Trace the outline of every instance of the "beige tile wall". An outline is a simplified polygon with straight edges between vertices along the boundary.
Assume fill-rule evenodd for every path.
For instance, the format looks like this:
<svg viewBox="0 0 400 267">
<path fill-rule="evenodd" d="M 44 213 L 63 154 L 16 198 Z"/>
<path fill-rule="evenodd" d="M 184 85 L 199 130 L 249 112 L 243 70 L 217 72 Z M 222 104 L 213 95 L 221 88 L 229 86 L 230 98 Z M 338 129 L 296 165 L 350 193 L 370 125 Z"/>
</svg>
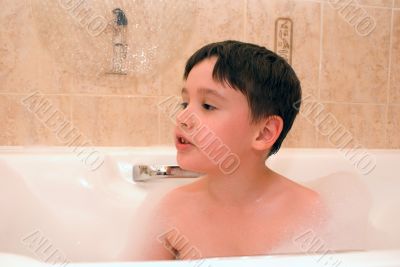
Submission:
<svg viewBox="0 0 400 267">
<path fill-rule="evenodd" d="M 132 64 L 127 75 L 106 75 L 110 60 L 111 34 L 109 28 L 97 36 L 91 35 L 85 23 L 76 19 L 71 11 L 46 1 L 34 0 L 3 0 L 0 18 L 0 145 L 65 145 L 58 131 L 63 124 L 72 127 L 92 145 L 107 146 L 142 146 L 172 144 L 173 117 L 156 106 L 160 102 L 179 93 L 185 59 L 199 47 L 209 42 L 230 39 L 254 42 L 273 49 L 275 20 L 280 17 L 290 17 L 294 23 L 292 63 L 302 82 L 305 110 L 315 104 L 322 110 L 319 114 L 303 112 L 299 116 L 283 146 L 290 147 L 336 147 L 333 134 L 339 126 L 348 131 L 353 143 L 369 148 L 400 148 L 400 0 L 319 0 L 243 0 L 239 1 L 221 0 L 174 1 L 175 4 L 147 6 L 146 2 L 120 1 L 120 5 L 126 10 L 129 23 L 128 36 Z M 109 21 L 114 2 L 88 1 L 89 11 Z M 369 34 L 362 34 L 363 27 L 355 23 L 352 10 L 362 11 L 376 25 Z M 39 92 L 39 102 L 48 99 L 50 105 L 30 109 L 23 101 L 34 92 Z M 56 109 L 62 118 L 49 116 Z"/>
</svg>

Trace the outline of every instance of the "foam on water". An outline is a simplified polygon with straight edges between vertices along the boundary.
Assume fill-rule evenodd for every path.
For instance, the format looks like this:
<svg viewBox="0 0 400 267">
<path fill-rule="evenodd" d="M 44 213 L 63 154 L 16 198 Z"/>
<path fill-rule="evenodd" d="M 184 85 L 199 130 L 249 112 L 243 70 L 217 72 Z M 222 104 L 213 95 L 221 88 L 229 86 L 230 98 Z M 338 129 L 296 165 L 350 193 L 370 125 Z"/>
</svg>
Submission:
<svg viewBox="0 0 400 267">
<path fill-rule="evenodd" d="M 371 196 L 369 191 L 365 184 L 357 174 L 346 172 L 338 172 L 317 179 L 309 184 L 311 188 L 320 193 L 327 211 L 327 216 L 322 228 L 320 230 L 320 237 L 326 244 L 328 249 L 334 251 L 359 250 L 366 250 L 369 246 L 368 241 L 371 231 L 369 221 L 369 213 L 372 203 Z"/>
<path fill-rule="evenodd" d="M 323 215 L 316 211 L 313 225 L 298 225 L 301 231 L 272 251 L 269 251 L 264 254 L 282 254 L 299 253 L 303 254 L 318 253 L 323 253 L 335 251 L 354 251 L 376 249 L 385 249 L 398 246 L 399 242 L 394 241 L 390 242 L 390 236 L 386 233 L 374 228 L 371 222 L 370 218 L 372 203 L 371 193 L 365 183 L 360 176 L 355 173 L 345 172 L 339 172 L 318 178 L 306 184 L 306 186 L 318 192 L 321 196 L 324 207 L 324 211 Z M 176 185 L 166 182 L 161 183 L 153 183 L 154 189 L 150 195 L 146 198 L 145 203 L 140 210 L 140 219 L 130 235 L 131 241 L 125 252 L 126 259 L 135 260 L 141 256 L 143 244 L 149 241 L 149 232 L 145 231 L 151 225 L 157 224 L 157 214 L 152 214 L 160 199 Z M 152 233 L 153 239 L 156 234 Z"/>
</svg>

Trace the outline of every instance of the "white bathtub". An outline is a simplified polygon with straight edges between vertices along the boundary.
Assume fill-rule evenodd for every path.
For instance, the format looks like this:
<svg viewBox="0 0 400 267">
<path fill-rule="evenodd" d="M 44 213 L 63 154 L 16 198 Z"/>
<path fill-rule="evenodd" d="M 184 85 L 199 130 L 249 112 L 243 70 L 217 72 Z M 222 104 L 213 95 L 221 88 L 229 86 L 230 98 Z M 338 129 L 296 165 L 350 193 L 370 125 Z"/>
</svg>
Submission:
<svg viewBox="0 0 400 267">
<path fill-rule="evenodd" d="M 141 214 L 137 213 L 140 207 L 150 206 L 159 195 L 176 186 L 191 181 L 191 179 L 168 179 L 142 183 L 133 183 L 131 175 L 131 166 L 136 163 L 153 164 L 175 164 L 175 149 L 170 147 L 122 148 L 95 148 L 97 157 L 102 163 L 100 167 L 88 164 L 91 161 L 69 148 L 40 148 L 0 147 L 0 266 L 76 266 L 132 266 L 132 262 L 127 262 L 126 247 L 131 231 Z M 269 159 L 268 165 L 275 170 L 301 183 L 307 184 L 318 178 L 342 171 L 359 173 L 362 184 L 367 190 L 371 201 L 368 211 L 368 219 L 378 237 L 366 233 L 366 240 L 374 240 L 368 250 L 351 252 L 358 247 L 344 248 L 345 252 L 334 252 L 335 248 L 327 247 L 323 254 L 304 249 L 302 255 L 271 255 L 251 257 L 217 258 L 193 261 L 149 262 L 135 262 L 135 266 L 254 266 L 400 266 L 400 150 L 368 150 L 369 155 L 376 160 L 376 166 L 367 174 L 357 169 L 357 165 L 339 150 L 321 149 L 286 149 Z"/>
</svg>

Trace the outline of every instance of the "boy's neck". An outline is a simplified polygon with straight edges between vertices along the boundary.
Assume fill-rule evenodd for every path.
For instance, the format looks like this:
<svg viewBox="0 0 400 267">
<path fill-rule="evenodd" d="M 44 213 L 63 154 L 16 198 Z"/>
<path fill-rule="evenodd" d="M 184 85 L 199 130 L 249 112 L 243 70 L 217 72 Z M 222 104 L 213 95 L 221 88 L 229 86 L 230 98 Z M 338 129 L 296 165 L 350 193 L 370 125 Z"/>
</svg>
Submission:
<svg viewBox="0 0 400 267">
<path fill-rule="evenodd" d="M 205 185 L 211 199 L 223 205 L 231 205 L 240 206 L 253 203 L 260 201 L 272 184 L 277 183 L 277 177 L 274 172 L 265 166 L 264 162 L 258 162 L 255 164 L 249 159 L 246 163 L 242 161 L 238 169 L 230 175 L 226 175 L 219 171 L 215 173 L 207 174 L 204 178 Z"/>
</svg>

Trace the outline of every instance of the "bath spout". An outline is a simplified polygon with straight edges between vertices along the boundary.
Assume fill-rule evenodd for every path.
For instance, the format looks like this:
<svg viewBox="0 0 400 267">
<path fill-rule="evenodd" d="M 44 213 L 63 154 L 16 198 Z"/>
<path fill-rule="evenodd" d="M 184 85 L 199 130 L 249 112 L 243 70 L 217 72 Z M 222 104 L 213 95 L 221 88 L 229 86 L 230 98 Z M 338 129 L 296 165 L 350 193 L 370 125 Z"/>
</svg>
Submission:
<svg viewBox="0 0 400 267">
<path fill-rule="evenodd" d="M 144 181 L 162 178 L 195 178 L 200 176 L 202 174 L 181 169 L 179 166 L 169 165 L 134 165 L 133 168 L 133 173 L 132 173 L 134 181 Z"/>
</svg>

